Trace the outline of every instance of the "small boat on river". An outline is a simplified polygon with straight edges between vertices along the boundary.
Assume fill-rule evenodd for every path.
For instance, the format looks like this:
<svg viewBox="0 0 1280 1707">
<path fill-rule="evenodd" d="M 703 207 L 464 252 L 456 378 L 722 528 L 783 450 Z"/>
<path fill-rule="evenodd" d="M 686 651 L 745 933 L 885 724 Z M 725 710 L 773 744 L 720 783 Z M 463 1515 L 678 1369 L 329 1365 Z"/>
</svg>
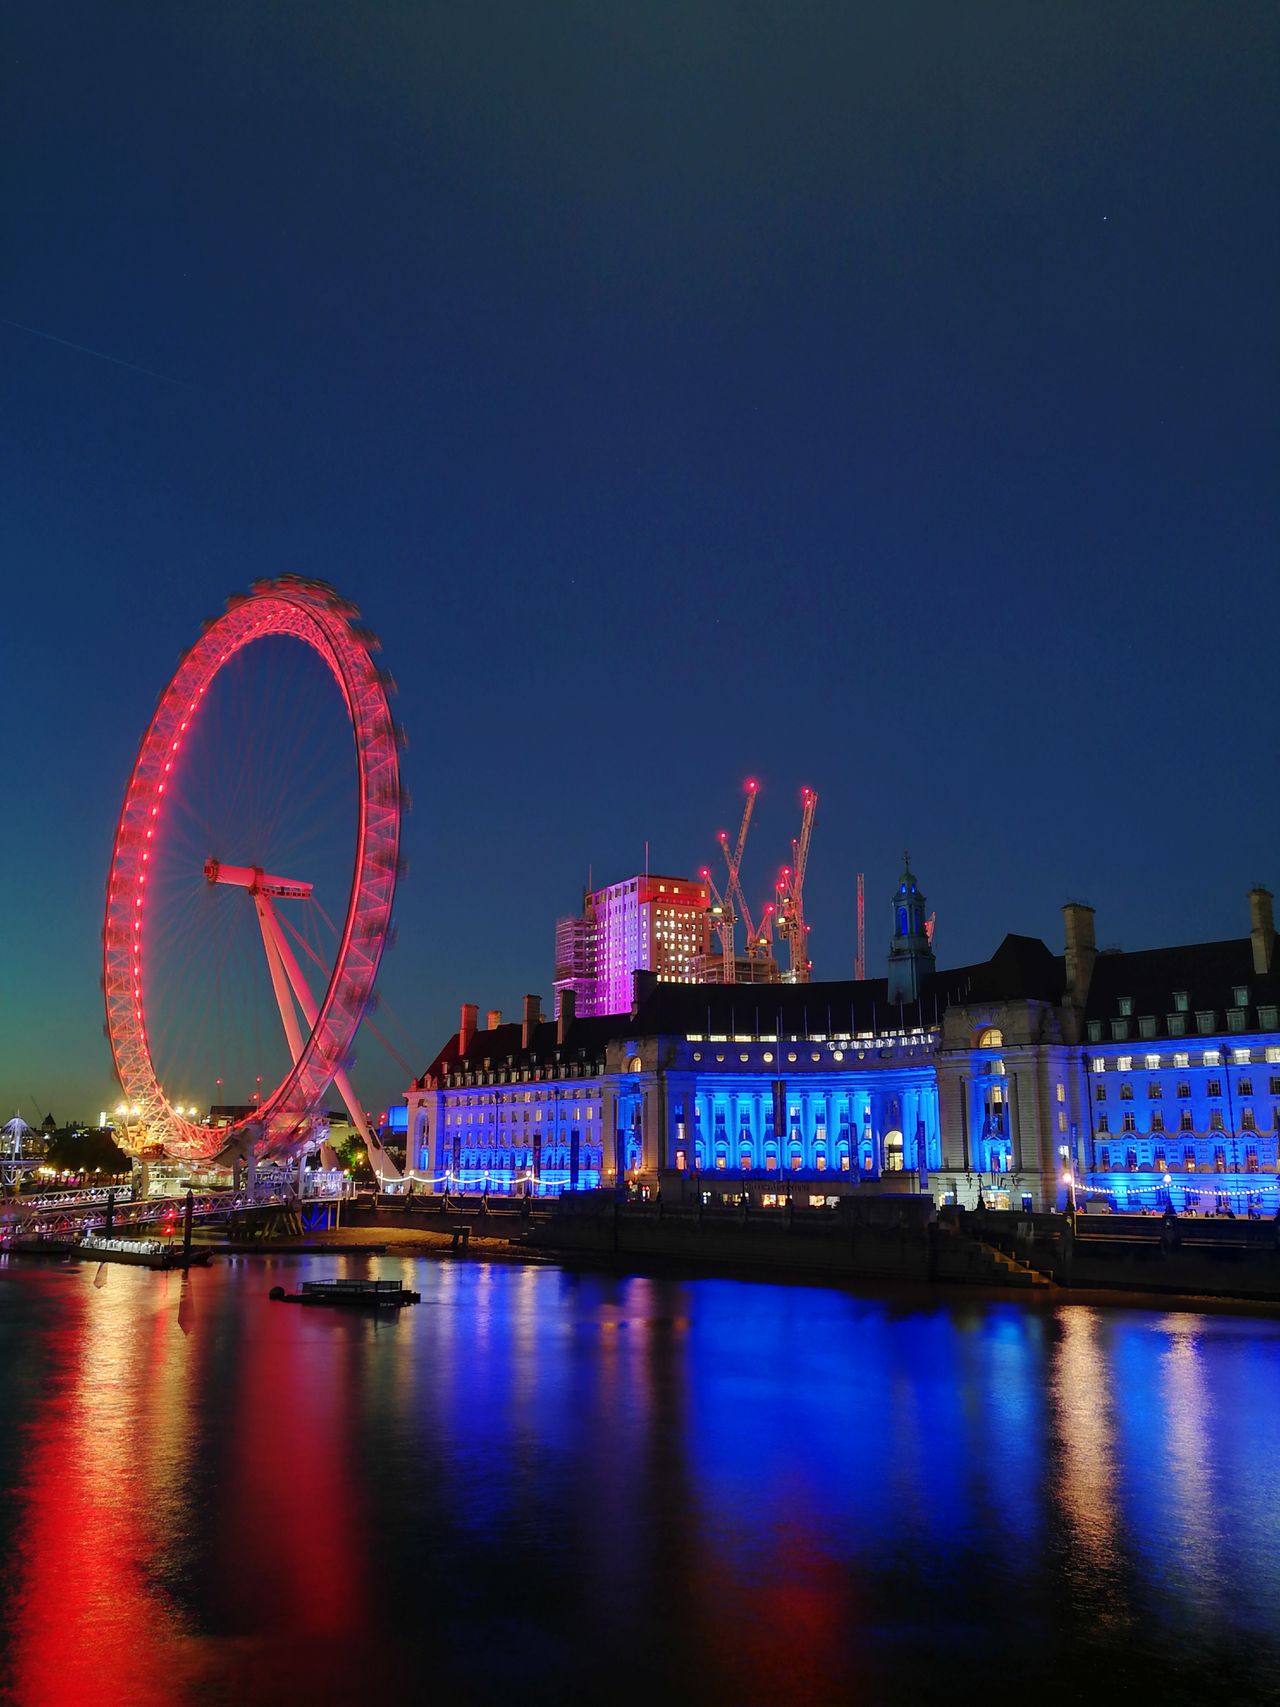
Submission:
<svg viewBox="0 0 1280 1707">
<path fill-rule="evenodd" d="M 84 1260 L 119 1263 L 162 1270 L 179 1269 L 209 1264 L 212 1253 L 208 1249 L 185 1252 L 182 1245 L 159 1240 L 108 1238 L 89 1231 L 72 1250 L 72 1254 Z"/>
<path fill-rule="evenodd" d="M 301 1292 L 289 1294 L 281 1285 L 271 1288 L 269 1295 L 270 1300 L 310 1305 L 322 1305 L 382 1310 L 393 1309 L 420 1302 L 420 1294 L 404 1287 L 396 1280 L 337 1279 L 325 1281 L 303 1282 Z"/>
</svg>

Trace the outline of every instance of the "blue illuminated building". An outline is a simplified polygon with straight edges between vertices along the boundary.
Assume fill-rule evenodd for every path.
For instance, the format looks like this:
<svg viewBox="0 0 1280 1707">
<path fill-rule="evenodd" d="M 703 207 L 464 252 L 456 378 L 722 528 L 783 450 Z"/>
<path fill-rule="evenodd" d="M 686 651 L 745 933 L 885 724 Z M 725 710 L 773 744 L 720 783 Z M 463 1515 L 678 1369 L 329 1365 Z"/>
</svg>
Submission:
<svg viewBox="0 0 1280 1707">
<path fill-rule="evenodd" d="M 1056 956 L 1040 939 L 1009 934 L 986 962 L 938 972 L 918 881 L 908 868 L 895 888 L 886 978 L 791 985 L 680 985 L 637 971 L 628 1013 L 576 1017 L 571 994 L 555 1022 L 542 1019 L 538 997 L 525 997 L 522 1023 L 479 1026 L 476 1006 L 463 1005 L 460 1025 L 407 1095 L 407 1163 L 420 1184 L 467 1190 L 550 1193 L 619 1185 L 650 1192 L 696 1178 L 704 1190 L 731 1200 L 816 1202 L 851 1193 L 924 1192 L 944 1201 L 1037 1209 L 1061 1207 L 1068 1197 L 1123 1207 L 1276 1208 L 1277 1130 L 1280 1126 L 1280 1053 L 1271 897 L 1264 889 L 1250 893 L 1251 936 L 1223 943 L 1129 953 L 1097 952 L 1090 907 L 1064 907 L 1065 951 Z"/>
</svg>

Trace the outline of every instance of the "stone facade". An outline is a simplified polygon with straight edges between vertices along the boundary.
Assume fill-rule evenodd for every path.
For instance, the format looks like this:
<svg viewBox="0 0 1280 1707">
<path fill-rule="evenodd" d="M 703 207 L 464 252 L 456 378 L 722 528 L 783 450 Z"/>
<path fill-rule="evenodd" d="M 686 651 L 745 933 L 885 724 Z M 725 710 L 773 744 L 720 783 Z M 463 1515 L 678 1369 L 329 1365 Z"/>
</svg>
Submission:
<svg viewBox="0 0 1280 1707">
<path fill-rule="evenodd" d="M 475 1006 L 464 1007 L 462 1025 L 408 1092 L 408 1168 L 424 1186 L 547 1193 L 621 1185 L 654 1193 L 666 1174 L 694 1177 L 723 1197 L 911 1192 L 965 1204 L 1053 1210 L 1073 1196 L 1123 1206 L 1276 1209 L 1277 1135 L 1280 1131 L 1280 1035 L 1268 896 L 1256 891 L 1250 938 L 1122 955 L 1096 952 L 1091 910 L 1074 903 L 1064 910 L 1065 953 L 1056 956 L 1038 939 L 1009 935 L 988 962 L 938 973 L 914 915 L 907 918 L 914 1001 L 901 1000 L 902 943 L 894 993 L 887 979 L 788 986 L 680 986 L 637 972 L 630 1013 L 574 1018 L 572 999 L 555 1023 L 541 1020 L 536 998 L 526 998 L 523 1024 L 475 1030 Z"/>
</svg>

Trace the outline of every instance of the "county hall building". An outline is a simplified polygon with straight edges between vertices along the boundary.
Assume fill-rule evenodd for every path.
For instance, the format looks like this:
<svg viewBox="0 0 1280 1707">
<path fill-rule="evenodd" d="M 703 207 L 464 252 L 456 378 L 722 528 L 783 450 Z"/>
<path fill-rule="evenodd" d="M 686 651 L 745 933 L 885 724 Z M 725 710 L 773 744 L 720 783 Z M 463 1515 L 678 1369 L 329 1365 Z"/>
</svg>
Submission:
<svg viewBox="0 0 1280 1707">
<path fill-rule="evenodd" d="M 917 879 L 906 869 L 896 887 L 886 977 L 856 981 L 751 986 L 663 982 L 654 971 L 636 971 L 625 1011 L 578 1016 L 572 988 L 561 985 L 558 1017 L 543 1019 L 539 997 L 526 996 L 519 1024 L 463 1004 L 460 1025 L 408 1091 L 406 1163 L 423 1188 L 548 1194 L 621 1185 L 652 1194 L 695 1177 L 705 1191 L 764 1204 L 821 1202 L 850 1193 L 923 1192 L 942 1202 L 1042 1209 L 1060 1207 L 1069 1196 L 1117 1206 L 1276 1211 L 1280 1078 L 1279 991 L 1271 894 L 1249 892 L 1249 935 L 1223 942 L 1131 952 L 1097 950 L 1092 908 L 1067 904 L 1061 954 L 1034 938 L 1009 934 L 988 961 L 943 971 L 936 968 Z"/>
</svg>

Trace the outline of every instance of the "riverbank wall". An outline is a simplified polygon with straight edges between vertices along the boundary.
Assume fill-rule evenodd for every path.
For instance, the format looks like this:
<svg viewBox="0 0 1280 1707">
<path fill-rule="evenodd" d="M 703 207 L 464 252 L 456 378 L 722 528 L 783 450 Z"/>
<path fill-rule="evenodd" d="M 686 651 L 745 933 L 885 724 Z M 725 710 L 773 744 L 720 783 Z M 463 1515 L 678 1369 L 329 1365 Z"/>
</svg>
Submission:
<svg viewBox="0 0 1280 1707">
<path fill-rule="evenodd" d="M 972 1234 L 1064 1286 L 1280 1301 L 1280 1220 L 1222 1217 L 1044 1214 L 978 1211 L 965 1217 Z"/>
<path fill-rule="evenodd" d="M 385 1198 L 375 1207 L 354 1208 L 347 1223 L 364 1229 L 415 1228 L 442 1238 L 455 1226 L 468 1225 L 477 1243 L 548 1258 L 666 1263 L 698 1268 L 804 1274 L 835 1279 L 940 1282 L 1036 1290 L 1059 1288 L 1280 1301 L 1280 1222 L 1207 1218 L 1037 1214 L 938 1208 L 919 1194 L 841 1199 L 823 1207 L 712 1205 L 693 1192 L 680 1199 L 626 1200 L 608 1192 L 586 1192 L 531 1203 Z"/>
</svg>

